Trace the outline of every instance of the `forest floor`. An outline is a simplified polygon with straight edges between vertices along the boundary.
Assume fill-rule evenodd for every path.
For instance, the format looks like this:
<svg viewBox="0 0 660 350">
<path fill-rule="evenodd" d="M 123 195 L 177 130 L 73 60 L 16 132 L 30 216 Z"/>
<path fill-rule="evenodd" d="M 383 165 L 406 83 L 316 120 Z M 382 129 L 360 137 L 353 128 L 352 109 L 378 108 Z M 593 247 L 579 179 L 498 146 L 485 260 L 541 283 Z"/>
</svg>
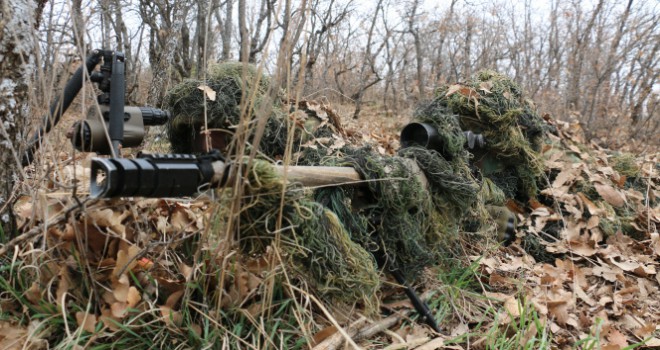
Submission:
<svg viewBox="0 0 660 350">
<path fill-rule="evenodd" d="M 213 220 L 215 205 L 208 195 L 186 200 L 143 199 L 87 200 L 90 155 L 58 150 L 50 152 L 51 163 L 26 186 L 14 209 L 23 233 L 21 242 L 0 256 L 0 349 L 43 348 L 202 348 L 299 348 L 332 349 L 354 346 L 376 349 L 629 349 L 639 347 L 660 348 L 660 166 L 658 152 L 637 156 L 624 155 L 585 143 L 579 125 L 549 119 L 559 132 L 549 136 L 541 155 L 546 167 L 547 185 L 540 199 L 516 208 L 519 221 L 516 241 L 507 248 L 492 242 L 469 247 L 462 268 L 450 271 L 429 269 L 415 287 L 428 302 L 444 332 L 438 334 L 417 320 L 409 302 L 393 289 L 384 291 L 381 308 L 388 314 L 364 316 L 360 310 L 346 311 L 321 302 L 312 294 L 289 285 L 286 272 L 266 258 L 254 259 L 225 252 L 222 258 L 212 255 L 226 248 L 214 238 L 199 239 L 221 224 Z M 384 117 L 372 106 L 357 121 L 344 116 L 344 126 L 357 141 L 374 144 L 379 154 L 392 154 L 399 148 L 398 133 L 407 122 L 407 117 Z M 206 266 L 211 256 L 225 269 L 233 261 L 224 286 L 225 274 L 209 282 L 199 278 L 219 272 Z M 197 300 L 196 290 L 221 289 L 213 308 Z M 267 293 L 283 293 L 278 302 L 265 303 Z M 288 288 L 271 286 L 276 279 Z M 205 317 L 191 316 L 203 308 Z M 0 242 L 7 242 L 9 237 L 0 236 Z"/>
</svg>

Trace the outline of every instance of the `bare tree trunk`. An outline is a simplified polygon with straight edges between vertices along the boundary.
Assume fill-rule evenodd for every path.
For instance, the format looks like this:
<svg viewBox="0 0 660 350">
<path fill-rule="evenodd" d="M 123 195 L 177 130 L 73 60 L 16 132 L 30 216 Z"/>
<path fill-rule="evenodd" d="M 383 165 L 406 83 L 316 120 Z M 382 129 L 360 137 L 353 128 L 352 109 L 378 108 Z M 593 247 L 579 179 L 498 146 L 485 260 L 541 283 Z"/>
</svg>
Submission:
<svg viewBox="0 0 660 350">
<path fill-rule="evenodd" d="M 34 62 L 33 58 L 34 42 L 32 35 L 35 23 L 34 15 L 37 3 L 32 0 L 0 0 L 0 66 L 0 223 L 3 235 L 8 235 L 15 230 L 13 216 L 11 212 L 12 192 L 22 170 L 20 160 L 23 149 L 23 142 L 26 138 L 25 133 L 26 120 L 29 109 L 29 88 Z"/>
<path fill-rule="evenodd" d="M 151 67 L 153 76 L 148 93 L 147 104 L 156 107 L 161 107 L 166 89 L 171 73 L 171 68 L 174 62 L 175 54 L 177 50 L 178 39 L 182 29 L 185 18 L 183 7 L 188 6 L 187 2 L 181 1 L 175 1 L 172 11 L 173 20 L 163 48 L 156 64 Z"/>
<path fill-rule="evenodd" d="M 195 38 L 197 48 L 196 63 L 196 72 L 195 74 L 198 79 L 202 77 L 205 69 L 207 58 L 207 43 L 212 42 L 212 38 L 209 37 L 210 33 L 208 30 L 207 17 L 209 10 L 209 0 L 197 0 L 197 24 Z"/>
<path fill-rule="evenodd" d="M 598 74 L 596 82 L 592 89 L 592 92 L 589 94 L 591 102 L 588 111 L 588 120 L 587 125 L 591 125 L 594 120 L 597 98 L 601 85 L 605 84 L 610 78 L 615 68 L 616 63 L 615 61 L 615 57 L 618 53 L 619 49 L 619 45 L 624 34 L 625 28 L 628 24 L 628 20 L 633 2 L 633 0 L 629 0 L 626 9 L 622 15 L 619 24 L 619 26 L 611 42 L 610 48 L 609 48 L 606 61 L 603 65 L 604 67 L 602 74 Z"/>
<path fill-rule="evenodd" d="M 469 79 L 472 74 L 471 65 L 471 51 L 472 39 L 474 28 L 474 22 L 472 18 L 468 17 L 466 21 L 465 28 L 465 41 L 463 45 L 463 70 L 462 74 L 464 79 Z"/>
<path fill-rule="evenodd" d="M 439 40 L 436 49 L 436 56 L 435 61 L 432 65 L 433 69 L 436 69 L 436 73 L 431 75 L 435 77 L 435 81 L 440 81 L 446 69 L 444 67 L 444 53 L 445 43 L 447 40 L 447 36 L 451 31 L 451 23 L 454 19 L 454 11 L 456 4 L 458 0 L 452 0 L 449 8 L 446 14 L 441 21 L 440 30 L 439 28 L 440 34 Z"/>
<path fill-rule="evenodd" d="M 233 23 L 232 19 L 233 7 L 233 0 L 227 0 L 226 7 L 227 7 L 226 12 L 226 17 L 224 25 L 223 37 L 222 44 L 222 60 L 229 60 L 231 55 L 231 44 Z"/>
<path fill-rule="evenodd" d="M 271 23 L 274 10 L 274 1 L 270 0 L 262 0 L 259 16 L 254 26 L 254 30 L 250 43 L 249 56 L 248 61 L 251 63 L 256 63 L 256 58 L 263 50 L 268 41 L 272 28 Z M 261 33 L 262 29 L 264 25 L 265 20 L 265 31 L 262 37 Z"/>
<path fill-rule="evenodd" d="M 374 39 L 376 25 L 379 14 L 379 12 L 383 11 L 383 0 L 379 0 L 373 15 L 367 36 L 367 42 L 365 48 L 365 54 L 360 71 L 360 76 L 366 78 L 357 89 L 357 91 L 350 97 L 354 100 L 355 108 L 353 115 L 353 119 L 358 119 L 362 108 L 364 93 L 370 88 L 382 80 L 376 67 L 376 58 L 385 46 L 385 43 L 388 38 L 384 38 L 375 51 L 372 51 L 372 46 Z"/>
<path fill-rule="evenodd" d="M 591 33 L 597 17 L 603 7 L 604 1 L 600 0 L 596 7 L 593 11 L 589 20 L 585 28 L 579 28 L 579 22 L 576 26 L 574 35 L 575 37 L 574 49 L 571 56 L 569 63 L 571 65 L 569 81 L 566 102 L 566 108 L 570 110 L 579 110 L 581 98 L 580 89 L 580 78 L 582 73 L 585 57 L 586 49 L 590 39 Z"/>
<path fill-rule="evenodd" d="M 83 52 L 83 53 L 87 51 L 84 44 L 84 30 L 85 26 L 82 13 L 82 0 L 72 0 L 72 23 L 74 31 L 73 35 L 77 48 Z"/>
<path fill-rule="evenodd" d="M 249 38 L 247 25 L 247 21 L 246 0 L 238 0 L 238 20 L 239 26 L 240 42 L 239 61 L 243 62 L 247 61 L 248 57 L 249 49 Z"/>
<path fill-rule="evenodd" d="M 419 24 L 419 21 L 417 17 L 417 12 L 419 5 L 419 0 L 415 0 L 412 5 L 408 19 L 408 33 L 413 36 L 414 43 L 416 64 L 417 80 L 417 89 L 418 87 L 417 96 L 418 100 L 420 100 L 424 97 L 425 81 L 423 67 L 423 61 L 424 55 L 421 41 L 419 27 L 415 24 Z"/>
</svg>

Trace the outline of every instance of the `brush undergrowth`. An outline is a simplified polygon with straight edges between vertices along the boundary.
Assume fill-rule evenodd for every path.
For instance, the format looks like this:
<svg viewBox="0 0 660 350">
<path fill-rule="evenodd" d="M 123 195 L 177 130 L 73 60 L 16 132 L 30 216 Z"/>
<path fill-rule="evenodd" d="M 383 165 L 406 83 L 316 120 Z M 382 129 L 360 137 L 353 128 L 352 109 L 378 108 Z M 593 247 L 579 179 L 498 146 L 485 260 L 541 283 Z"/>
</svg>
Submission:
<svg viewBox="0 0 660 350">
<path fill-rule="evenodd" d="M 263 276 L 261 283 L 243 295 L 244 302 L 236 302 L 233 286 L 244 282 L 238 273 L 246 273 L 239 268 L 236 261 L 224 265 L 215 258 L 214 249 L 200 250 L 201 244 L 189 244 L 187 248 L 169 252 L 172 259 L 196 256 L 193 266 L 197 267 L 194 275 L 176 292 L 182 296 L 177 302 L 170 302 L 172 295 L 167 296 L 162 287 L 153 289 L 158 284 L 152 277 L 145 282 L 135 273 L 128 273 L 132 283 L 137 287 L 144 301 L 127 310 L 126 316 L 119 320 L 109 319 L 92 324 L 93 333 L 78 318 L 80 313 L 87 313 L 87 318 L 99 313 L 99 295 L 107 285 L 85 274 L 90 267 L 79 258 L 75 246 L 62 269 L 66 269 L 71 283 L 76 283 L 76 288 L 63 293 L 61 289 L 63 272 L 53 273 L 45 268 L 60 252 L 56 247 L 47 251 L 23 249 L 19 259 L 2 258 L 0 268 L 0 320 L 7 320 L 29 328 L 32 342 L 45 341 L 54 349 L 199 349 L 298 349 L 307 348 L 310 332 L 314 331 L 314 316 L 305 295 L 286 288 L 286 278 L 282 269 L 277 269 Z M 170 306 L 175 312 L 165 313 L 162 304 Z M 223 304 L 223 299 L 235 299 Z"/>
<path fill-rule="evenodd" d="M 551 335 L 546 323 L 542 321 L 537 312 L 531 304 L 522 302 L 518 304 L 518 310 L 513 314 L 503 307 L 501 303 L 484 295 L 484 291 L 491 288 L 479 282 L 484 278 L 479 269 L 480 257 L 467 266 L 463 266 L 454 263 L 454 267 L 445 271 L 438 273 L 437 278 L 439 285 L 438 290 L 429 302 L 429 306 L 433 309 L 436 317 L 441 323 L 448 324 L 462 323 L 469 326 L 469 330 L 445 341 L 445 345 L 461 346 L 465 348 L 492 349 L 550 349 Z"/>
</svg>

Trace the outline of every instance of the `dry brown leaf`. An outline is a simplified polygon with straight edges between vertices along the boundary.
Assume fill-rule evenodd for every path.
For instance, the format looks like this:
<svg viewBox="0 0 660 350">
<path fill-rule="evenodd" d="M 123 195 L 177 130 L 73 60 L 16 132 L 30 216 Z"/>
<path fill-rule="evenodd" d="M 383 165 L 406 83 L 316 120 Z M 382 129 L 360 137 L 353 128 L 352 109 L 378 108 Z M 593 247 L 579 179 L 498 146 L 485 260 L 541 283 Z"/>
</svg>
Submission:
<svg viewBox="0 0 660 350">
<path fill-rule="evenodd" d="M 464 87 L 460 84 L 456 84 L 449 86 L 449 87 L 445 95 L 447 97 L 451 96 L 451 95 L 460 90 L 460 89 Z"/>
<path fill-rule="evenodd" d="M 601 350 L 620 350 L 622 349 L 620 345 L 614 344 L 606 344 L 601 347 Z"/>
<path fill-rule="evenodd" d="M 479 84 L 479 90 L 483 91 L 484 93 L 488 94 L 492 93 L 491 90 L 493 86 L 493 83 L 490 81 L 484 81 Z"/>
<path fill-rule="evenodd" d="M 114 316 L 113 315 L 111 309 L 103 308 L 101 311 L 101 316 L 99 317 L 99 321 L 101 321 L 104 325 L 105 326 L 114 331 L 118 331 L 120 328 L 118 324 L 120 319 Z"/>
<path fill-rule="evenodd" d="M 660 234 L 657 232 L 652 232 L 650 233 L 651 241 L 650 246 L 653 250 L 653 251 L 656 256 L 660 256 Z"/>
<path fill-rule="evenodd" d="M 141 296 L 139 291 L 136 287 L 132 286 L 131 286 L 128 291 L 126 302 L 128 303 L 128 307 L 130 308 L 134 308 L 138 303 L 141 299 Z"/>
<path fill-rule="evenodd" d="M 457 347 L 449 345 L 447 347 L 444 343 L 444 339 L 439 337 L 434 339 L 427 343 L 415 348 L 415 350 L 426 350 L 447 349 L 464 349 L 461 347 Z"/>
<path fill-rule="evenodd" d="M 64 212 L 65 208 L 64 204 L 63 204 L 58 201 L 54 202 L 48 199 L 45 193 L 40 193 L 38 208 L 46 208 L 43 210 L 45 218 L 49 221 L 53 219 L 60 214 Z M 43 219 L 43 217 L 40 218 Z"/>
<path fill-rule="evenodd" d="M 502 302 L 508 299 L 514 297 L 506 294 L 494 292 L 484 291 L 484 296 L 495 301 Z"/>
<path fill-rule="evenodd" d="M 122 274 L 119 279 L 115 279 L 112 283 L 113 291 L 113 295 L 116 300 L 120 302 L 126 302 L 128 297 L 129 289 L 130 285 L 128 277 L 126 274 Z"/>
<path fill-rule="evenodd" d="M 163 234 L 167 233 L 170 229 L 168 218 L 163 216 L 158 216 L 156 220 L 156 227 L 158 232 L 162 234 Z"/>
<path fill-rule="evenodd" d="M 627 336 L 615 329 L 612 329 L 606 337 L 607 338 L 611 345 L 617 345 L 622 348 L 627 347 L 628 343 Z"/>
<path fill-rule="evenodd" d="M 457 326 L 452 329 L 450 333 L 451 337 L 456 337 L 465 334 L 469 332 L 469 326 L 465 323 L 459 323 Z"/>
<path fill-rule="evenodd" d="M 596 242 L 590 241 L 592 242 L 570 241 L 568 243 L 570 248 L 572 252 L 581 256 L 585 256 L 586 257 L 595 255 L 599 251 L 594 247 Z"/>
<path fill-rule="evenodd" d="M 588 220 L 586 225 L 587 229 L 591 230 L 598 227 L 600 223 L 600 219 L 599 216 L 591 216 Z"/>
<path fill-rule="evenodd" d="M 649 323 L 641 327 L 634 329 L 633 333 L 638 337 L 641 339 L 644 339 L 650 336 L 654 333 L 656 329 L 656 325 L 653 323 Z"/>
<path fill-rule="evenodd" d="M 622 270 L 618 269 L 612 269 L 611 267 L 604 265 L 600 265 L 593 268 L 592 271 L 593 275 L 601 277 L 610 282 L 615 282 L 620 279 L 624 279 L 622 272 Z"/>
<path fill-rule="evenodd" d="M 85 312 L 79 311 L 75 315 L 78 326 L 84 330 L 91 333 L 95 332 L 96 325 L 97 323 L 97 319 L 96 315 Z"/>
<path fill-rule="evenodd" d="M 579 286 L 575 286 L 574 291 L 577 297 L 578 297 L 590 306 L 595 306 L 597 303 L 589 294 L 585 293 L 585 291 Z"/>
<path fill-rule="evenodd" d="M 505 300 L 504 304 L 504 308 L 510 316 L 514 318 L 514 319 L 520 317 L 520 313 L 521 307 L 520 302 L 514 297 L 510 297 Z"/>
<path fill-rule="evenodd" d="M 624 271 L 629 272 L 633 272 L 639 276 L 643 277 L 647 277 L 649 275 L 656 274 L 655 266 L 651 265 L 645 265 L 633 260 L 617 261 L 614 259 L 610 259 L 611 263 L 619 267 Z"/>
<path fill-rule="evenodd" d="M 611 186 L 606 184 L 594 183 L 594 186 L 599 194 L 605 201 L 613 206 L 618 207 L 622 207 L 625 203 L 625 196 L 620 192 L 615 189 Z"/>
<path fill-rule="evenodd" d="M 577 197 L 582 201 L 587 208 L 587 209 L 592 216 L 596 216 L 601 214 L 605 211 L 601 208 L 600 208 L 587 197 L 584 193 L 580 192 L 578 194 L 577 192 Z"/>
<path fill-rule="evenodd" d="M 210 87 L 206 85 L 202 84 L 203 85 L 199 85 L 197 88 L 203 92 L 208 99 L 212 101 L 216 101 L 216 91 L 215 91 Z"/>
<path fill-rule="evenodd" d="M 511 279 L 503 276 L 497 273 L 492 273 L 489 277 L 489 284 L 492 286 L 507 286 L 513 284 Z"/>
<path fill-rule="evenodd" d="M 122 223 L 123 220 L 131 214 L 127 211 L 121 212 L 115 211 L 112 209 L 107 208 L 104 209 L 88 211 L 88 214 L 94 224 L 100 227 L 106 227 L 113 231 L 116 234 L 121 235 L 125 235 L 125 227 Z"/>
<path fill-rule="evenodd" d="M 168 297 L 166 301 L 165 306 L 171 309 L 173 309 L 180 299 L 184 294 L 185 290 L 181 290 L 173 293 Z"/>
<path fill-rule="evenodd" d="M 117 301 L 114 296 L 113 292 L 111 291 L 106 290 L 102 295 L 102 299 L 105 300 L 103 301 L 109 305 Z"/>
<path fill-rule="evenodd" d="M 550 316 L 552 316 L 556 323 L 562 326 L 566 325 L 569 318 L 568 309 L 568 305 L 564 302 L 558 304 L 552 305 L 548 305 L 548 312 Z"/>
<path fill-rule="evenodd" d="M 315 334 L 314 335 L 312 339 L 312 345 L 315 346 L 315 345 L 320 343 L 327 338 L 331 336 L 337 332 L 337 328 L 333 325 L 324 328 L 320 331 Z"/>
<path fill-rule="evenodd" d="M 536 336 L 538 332 L 537 327 L 535 324 L 531 324 L 524 333 L 522 337 L 520 339 L 519 344 L 520 348 L 524 349 L 529 341 Z"/>
<path fill-rule="evenodd" d="M 647 276 L 652 275 L 656 274 L 656 270 L 654 265 L 648 265 L 640 264 L 640 266 L 633 270 L 633 273 L 638 276 L 643 277 L 649 277 Z"/>
<path fill-rule="evenodd" d="M 181 273 L 186 281 L 189 281 L 192 276 L 193 272 L 194 272 L 193 268 L 189 266 L 184 263 L 180 263 L 179 265 L 179 269 Z"/>
<path fill-rule="evenodd" d="M 646 341 L 644 343 L 645 347 L 647 347 L 651 348 L 651 347 L 655 348 L 660 347 L 660 339 L 656 337 L 652 337 L 644 340 Z"/>
<path fill-rule="evenodd" d="M 190 214 L 187 210 L 181 207 L 176 207 L 171 215 L 170 220 L 171 226 L 177 231 L 189 231 L 193 229 L 192 224 L 194 221 L 191 219 Z"/>
<path fill-rule="evenodd" d="M 18 350 L 22 349 L 27 337 L 28 330 L 25 328 L 13 325 L 4 321 L 0 321 L 0 349 L 7 350 Z"/>
<path fill-rule="evenodd" d="M 36 305 L 38 304 L 41 299 L 41 289 L 38 282 L 33 282 L 30 288 L 26 291 L 25 296 L 27 300 Z"/>
<path fill-rule="evenodd" d="M 125 273 L 132 270 L 138 264 L 137 257 L 140 254 L 141 250 L 137 245 L 123 245 L 117 253 L 116 265 L 113 271 L 113 275 L 118 278 L 120 273 Z"/>
<path fill-rule="evenodd" d="M 574 181 L 579 173 L 579 170 L 571 169 L 565 169 L 558 174 L 552 184 L 552 187 L 557 189 L 562 187 L 565 184 L 570 181 Z"/>
<path fill-rule="evenodd" d="M 111 314 L 113 318 L 117 319 L 121 319 L 126 316 L 127 310 L 127 306 L 128 306 L 126 302 L 116 302 L 112 304 L 111 305 Z"/>
<path fill-rule="evenodd" d="M 17 199 L 14 205 L 14 210 L 13 212 L 16 217 L 19 228 L 32 219 L 38 219 L 34 213 L 34 202 L 32 196 L 22 196 Z"/>
<path fill-rule="evenodd" d="M 62 307 L 63 300 L 64 296 L 70 288 L 71 282 L 67 266 L 63 265 L 60 269 L 59 276 L 59 281 L 58 286 L 56 292 L 57 302 L 57 306 Z"/>
<path fill-rule="evenodd" d="M 199 324 L 195 323 L 194 323 L 191 325 L 190 326 L 195 333 L 200 337 L 202 336 L 202 328 Z"/>
<path fill-rule="evenodd" d="M 173 311 L 170 307 L 163 305 L 164 306 L 160 306 L 161 316 L 162 314 L 162 320 L 169 326 L 177 326 L 177 327 L 181 326 L 181 325 L 183 321 L 183 315 L 178 311 Z"/>
</svg>

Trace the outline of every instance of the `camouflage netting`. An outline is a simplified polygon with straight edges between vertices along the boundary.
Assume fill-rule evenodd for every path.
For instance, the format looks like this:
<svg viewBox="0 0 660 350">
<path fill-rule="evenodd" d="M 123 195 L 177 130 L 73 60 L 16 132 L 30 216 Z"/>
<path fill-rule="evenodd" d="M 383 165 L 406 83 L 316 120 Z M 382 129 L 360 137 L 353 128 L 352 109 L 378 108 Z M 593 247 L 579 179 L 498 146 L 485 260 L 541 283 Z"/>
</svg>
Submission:
<svg viewBox="0 0 660 350">
<path fill-rule="evenodd" d="M 453 172 L 451 166 L 437 152 L 415 147 L 403 150 L 399 156 L 379 156 L 369 148 L 345 147 L 334 154 L 322 157 L 319 165 L 350 166 L 357 170 L 366 181 L 363 186 L 347 185 L 321 188 L 313 192 L 305 192 L 297 184 L 289 184 L 283 192 L 283 180 L 276 176 L 268 163 L 257 160 L 249 175 L 246 200 L 239 230 L 242 249 L 251 254 L 263 254 L 275 237 L 274 232 L 279 232 L 281 245 L 291 259 L 291 263 L 304 279 L 324 296 L 336 302 L 350 303 L 361 302 L 368 306 L 375 306 L 374 294 L 380 286 L 379 274 L 385 262 L 389 269 L 402 269 L 411 280 L 419 276 L 424 267 L 433 266 L 444 260 L 455 256 L 462 212 L 471 210 L 477 200 L 480 186 L 468 173 Z M 283 219 L 280 232 L 276 221 L 281 208 Z M 284 205 L 280 207 L 281 193 L 284 193 Z M 413 165 L 416 159 L 418 166 Z"/>
<path fill-rule="evenodd" d="M 470 207 L 475 200 L 478 188 L 469 175 L 447 169 L 450 165 L 436 152 L 417 147 L 411 147 L 400 152 L 398 156 L 379 156 L 367 148 L 356 149 L 346 148 L 343 153 L 321 159 L 320 165 L 351 166 L 367 180 L 363 188 L 328 188 L 317 192 L 316 199 L 351 222 L 350 231 L 354 239 L 375 254 L 378 248 L 393 268 L 404 269 L 413 278 L 426 266 L 435 265 L 450 248 L 458 233 L 457 212 Z M 361 191 L 363 197 L 355 199 L 354 191 Z"/>
</svg>

